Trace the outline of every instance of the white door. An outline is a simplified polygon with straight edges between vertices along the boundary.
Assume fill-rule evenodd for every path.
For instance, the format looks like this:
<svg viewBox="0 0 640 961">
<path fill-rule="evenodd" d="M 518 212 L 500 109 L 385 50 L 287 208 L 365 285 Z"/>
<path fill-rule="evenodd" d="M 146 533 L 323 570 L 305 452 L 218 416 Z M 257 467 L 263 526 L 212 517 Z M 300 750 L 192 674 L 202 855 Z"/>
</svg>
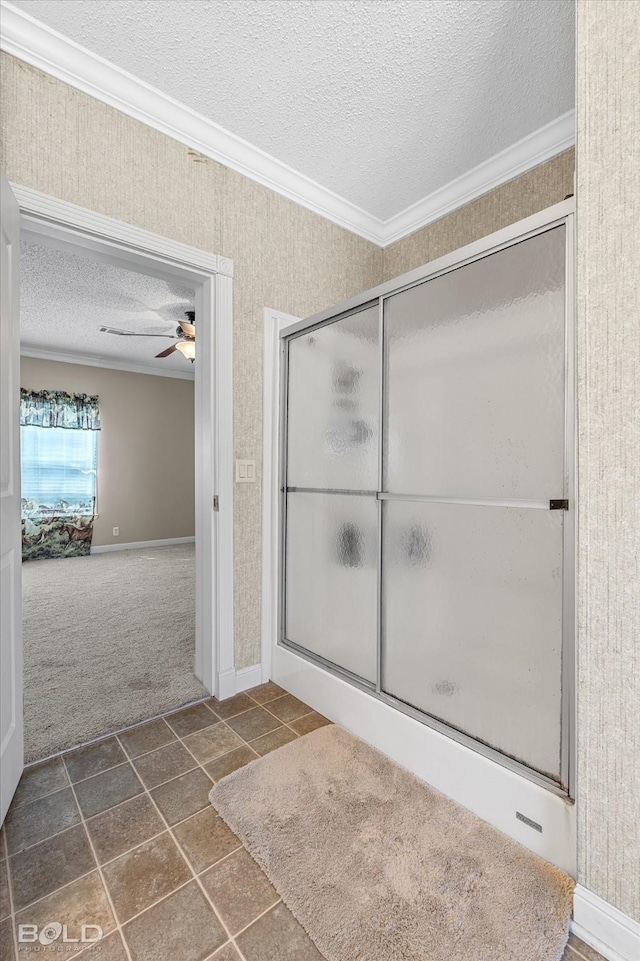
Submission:
<svg viewBox="0 0 640 961">
<path fill-rule="evenodd" d="M 20 485 L 19 406 L 20 385 L 19 324 L 19 208 L 5 175 L 1 173 L 1 277 L 0 354 L 0 638 L 0 823 L 3 821 L 23 770 L 23 698 Z"/>
</svg>

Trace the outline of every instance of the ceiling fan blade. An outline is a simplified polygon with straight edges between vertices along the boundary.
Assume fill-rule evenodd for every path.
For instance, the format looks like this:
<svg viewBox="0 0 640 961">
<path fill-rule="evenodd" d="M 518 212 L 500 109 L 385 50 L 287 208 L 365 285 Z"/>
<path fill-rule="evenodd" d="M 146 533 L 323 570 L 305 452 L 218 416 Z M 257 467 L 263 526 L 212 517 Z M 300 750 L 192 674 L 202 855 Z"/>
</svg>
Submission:
<svg viewBox="0 0 640 961">
<path fill-rule="evenodd" d="M 100 332 L 121 336 L 130 337 L 163 337 L 172 339 L 176 339 L 173 334 L 155 334 L 135 332 L 106 326 L 100 327 Z"/>
<path fill-rule="evenodd" d="M 158 358 L 162 358 L 166 357 L 178 349 L 174 343 L 156 356 L 156 360 Z"/>
<path fill-rule="evenodd" d="M 191 338 L 195 338 L 195 326 L 192 324 L 185 321 L 180 321 L 179 326 L 187 337 Z"/>
</svg>

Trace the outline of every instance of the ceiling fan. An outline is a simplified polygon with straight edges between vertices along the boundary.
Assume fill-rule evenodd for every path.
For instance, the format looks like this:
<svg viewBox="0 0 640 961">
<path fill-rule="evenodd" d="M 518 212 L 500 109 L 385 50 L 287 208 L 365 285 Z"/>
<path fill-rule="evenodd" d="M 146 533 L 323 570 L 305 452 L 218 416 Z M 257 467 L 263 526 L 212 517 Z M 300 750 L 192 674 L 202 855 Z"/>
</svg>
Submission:
<svg viewBox="0 0 640 961">
<path fill-rule="evenodd" d="M 106 326 L 100 327 L 100 332 L 127 337 L 166 337 L 178 341 L 156 355 L 156 358 L 164 358 L 177 350 L 193 363 L 195 359 L 195 311 L 190 310 L 185 312 L 186 321 L 180 321 L 176 329 L 175 335 L 169 334 L 142 333 Z"/>
</svg>

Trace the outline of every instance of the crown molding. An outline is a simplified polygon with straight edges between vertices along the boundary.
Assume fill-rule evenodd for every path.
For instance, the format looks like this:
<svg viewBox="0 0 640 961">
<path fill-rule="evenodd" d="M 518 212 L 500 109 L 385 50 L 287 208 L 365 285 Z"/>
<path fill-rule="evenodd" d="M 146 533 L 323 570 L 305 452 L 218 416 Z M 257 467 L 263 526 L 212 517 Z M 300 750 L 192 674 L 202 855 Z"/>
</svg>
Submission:
<svg viewBox="0 0 640 961">
<path fill-rule="evenodd" d="M 163 370 L 95 356 L 77 354 L 70 352 L 60 352 L 47 349 L 20 345 L 20 356 L 60 363 L 97 367 L 103 369 L 111 369 L 119 371 L 194 381 L 194 371 Z"/>
<path fill-rule="evenodd" d="M 573 146 L 575 142 L 575 111 L 571 110 L 427 196 L 385 222 L 383 246 L 387 246 L 448 214 L 491 190 L 539 165 Z"/>
<path fill-rule="evenodd" d="M 326 188 L 131 74 L 90 51 L 8 3 L 2 2 L 2 24 L 1 49 L 85 93 L 109 105 L 234 170 L 375 243 L 379 242 L 381 221 Z"/>
<path fill-rule="evenodd" d="M 4 0 L 0 0 L 2 11 L 1 49 L 79 90 L 207 156 L 381 247 L 386 247 L 569 148 L 575 143 L 575 111 L 570 111 L 384 222 L 227 130 L 35 19 Z"/>
</svg>

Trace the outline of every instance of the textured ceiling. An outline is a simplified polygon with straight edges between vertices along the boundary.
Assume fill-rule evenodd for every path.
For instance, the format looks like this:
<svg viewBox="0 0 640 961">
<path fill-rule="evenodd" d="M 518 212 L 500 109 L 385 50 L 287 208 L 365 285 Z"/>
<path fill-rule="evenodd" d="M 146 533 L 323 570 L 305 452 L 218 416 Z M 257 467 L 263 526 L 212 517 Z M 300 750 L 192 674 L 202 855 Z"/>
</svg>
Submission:
<svg viewBox="0 0 640 961">
<path fill-rule="evenodd" d="M 184 310 L 193 309 L 194 290 L 177 284 L 173 279 L 160 279 L 23 240 L 21 244 L 21 288 L 20 293 L 21 343 L 23 347 L 101 358 L 107 362 L 115 361 L 167 371 L 192 372 L 193 366 L 177 352 L 161 361 L 154 356 L 172 343 L 169 339 L 151 337 L 129 338 L 100 333 L 100 325 L 108 325 L 144 333 L 175 333 L 177 321 L 184 319 Z"/>
<path fill-rule="evenodd" d="M 383 220 L 393 216 L 574 107 L 574 0 L 197 0 L 11 0 L 19 8 Z"/>
</svg>

